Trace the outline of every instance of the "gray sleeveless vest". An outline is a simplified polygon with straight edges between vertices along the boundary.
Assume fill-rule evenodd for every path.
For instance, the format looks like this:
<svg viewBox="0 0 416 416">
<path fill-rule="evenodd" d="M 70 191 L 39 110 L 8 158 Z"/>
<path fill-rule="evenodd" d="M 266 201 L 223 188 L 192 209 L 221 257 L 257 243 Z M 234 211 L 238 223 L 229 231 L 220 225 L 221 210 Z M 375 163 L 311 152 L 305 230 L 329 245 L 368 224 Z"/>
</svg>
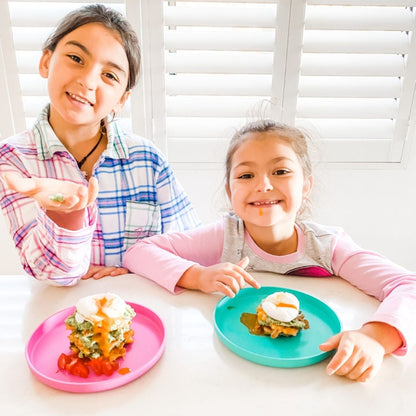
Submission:
<svg viewBox="0 0 416 416">
<path fill-rule="evenodd" d="M 270 272 L 281 274 L 291 274 L 301 276 L 332 276 L 333 272 L 331 264 L 332 254 L 331 248 L 341 229 L 337 227 L 324 226 L 313 222 L 305 221 L 296 223 L 305 237 L 305 245 L 302 253 L 298 252 L 296 261 L 290 263 L 284 262 L 284 258 L 280 256 L 271 256 L 267 260 L 255 253 L 245 241 L 243 221 L 234 214 L 226 214 L 224 217 L 225 228 L 224 233 L 224 246 L 221 261 L 226 262 L 237 263 L 243 258 L 247 256 L 250 261 L 247 271 Z"/>
</svg>

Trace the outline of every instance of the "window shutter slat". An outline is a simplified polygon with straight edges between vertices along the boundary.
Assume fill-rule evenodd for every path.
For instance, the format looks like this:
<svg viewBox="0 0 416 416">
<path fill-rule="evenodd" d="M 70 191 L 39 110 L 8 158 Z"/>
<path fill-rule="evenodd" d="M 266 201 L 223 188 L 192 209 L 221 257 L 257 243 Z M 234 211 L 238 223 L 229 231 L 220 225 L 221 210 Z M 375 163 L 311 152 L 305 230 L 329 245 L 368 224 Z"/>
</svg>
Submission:
<svg viewBox="0 0 416 416">
<path fill-rule="evenodd" d="M 227 1 L 224 1 L 223 4 L 216 4 L 212 7 L 206 7 L 198 5 L 197 7 L 182 7 L 179 1 L 177 7 L 166 7 L 164 17 L 166 26 L 171 27 L 181 26 L 216 27 L 230 27 L 234 28 L 243 27 L 250 28 L 254 27 L 263 28 L 273 28 L 275 24 L 274 6 L 268 7 L 269 13 L 259 13 L 259 10 L 264 9 L 265 5 L 249 5 L 250 1 L 244 4 L 227 7 Z"/>
<path fill-rule="evenodd" d="M 406 140 L 407 131 L 399 128 L 401 116 L 411 104 L 405 105 L 406 97 L 412 87 L 404 89 L 404 80 L 414 87 L 416 78 L 408 72 L 408 56 L 411 51 L 412 35 L 415 28 L 415 14 L 412 9 L 404 7 L 407 2 L 393 1 L 366 1 L 362 2 L 350 1 L 338 2 L 308 1 L 305 16 L 304 46 L 301 61 L 298 104 L 296 117 L 298 121 L 320 129 L 321 141 L 325 146 L 328 160 L 336 162 L 375 162 L 375 154 L 382 158 L 378 162 L 400 162 Z M 340 141 L 331 121 L 342 130 L 343 141 Z M 349 139 L 351 149 L 345 149 Z M 365 139 L 372 143 L 366 146 Z M 376 149 L 378 143 L 380 150 Z"/>
</svg>

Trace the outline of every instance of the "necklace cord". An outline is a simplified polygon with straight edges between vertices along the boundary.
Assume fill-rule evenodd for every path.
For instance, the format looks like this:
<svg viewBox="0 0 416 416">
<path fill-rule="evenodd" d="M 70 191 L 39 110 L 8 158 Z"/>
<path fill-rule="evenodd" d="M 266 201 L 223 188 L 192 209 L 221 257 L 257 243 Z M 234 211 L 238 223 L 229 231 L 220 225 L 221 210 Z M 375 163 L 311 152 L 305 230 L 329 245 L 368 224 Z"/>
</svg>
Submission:
<svg viewBox="0 0 416 416">
<path fill-rule="evenodd" d="M 79 168 L 81 169 L 81 168 L 88 158 L 96 149 L 100 143 L 102 139 L 104 134 L 103 133 L 103 129 L 101 129 L 101 133 L 99 138 L 97 142 L 93 148 L 92 148 L 90 152 L 79 161 L 77 163 Z"/>
</svg>

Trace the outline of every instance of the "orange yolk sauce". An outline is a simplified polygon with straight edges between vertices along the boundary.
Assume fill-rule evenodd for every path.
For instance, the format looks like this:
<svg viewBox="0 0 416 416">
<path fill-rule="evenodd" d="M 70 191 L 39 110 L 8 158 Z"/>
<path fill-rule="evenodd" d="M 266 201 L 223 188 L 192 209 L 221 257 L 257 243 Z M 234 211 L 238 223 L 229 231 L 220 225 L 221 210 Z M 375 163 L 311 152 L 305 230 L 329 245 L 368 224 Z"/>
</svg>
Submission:
<svg viewBox="0 0 416 416">
<path fill-rule="evenodd" d="M 109 358 L 110 352 L 115 342 L 114 340 L 111 344 L 108 340 L 110 331 L 116 319 L 110 317 L 102 310 L 106 306 L 110 306 L 114 299 L 108 299 L 105 297 L 96 300 L 97 310 L 98 308 L 96 315 L 103 319 L 96 322 L 93 326 L 94 335 L 93 336 L 102 351 L 104 358 Z"/>
<path fill-rule="evenodd" d="M 296 309 L 298 308 L 296 306 L 292 304 L 283 303 L 279 303 L 274 306 L 279 307 L 288 307 Z"/>
</svg>

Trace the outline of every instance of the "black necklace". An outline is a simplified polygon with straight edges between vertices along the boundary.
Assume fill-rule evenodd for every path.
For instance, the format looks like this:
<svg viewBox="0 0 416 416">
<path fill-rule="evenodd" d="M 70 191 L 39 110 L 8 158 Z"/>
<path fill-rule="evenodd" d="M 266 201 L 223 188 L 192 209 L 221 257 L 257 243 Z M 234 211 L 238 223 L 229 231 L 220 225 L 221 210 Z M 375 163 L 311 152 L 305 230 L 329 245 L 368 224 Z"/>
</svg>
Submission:
<svg viewBox="0 0 416 416">
<path fill-rule="evenodd" d="M 81 168 L 86 161 L 89 156 L 94 152 L 100 143 L 103 137 L 103 129 L 101 129 L 101 133 L 99 138 L 96 144 L 95 145 L 87 155 L 81 160 L 77 162 L 79 168 L 81 169 Z"/>
</svg>

